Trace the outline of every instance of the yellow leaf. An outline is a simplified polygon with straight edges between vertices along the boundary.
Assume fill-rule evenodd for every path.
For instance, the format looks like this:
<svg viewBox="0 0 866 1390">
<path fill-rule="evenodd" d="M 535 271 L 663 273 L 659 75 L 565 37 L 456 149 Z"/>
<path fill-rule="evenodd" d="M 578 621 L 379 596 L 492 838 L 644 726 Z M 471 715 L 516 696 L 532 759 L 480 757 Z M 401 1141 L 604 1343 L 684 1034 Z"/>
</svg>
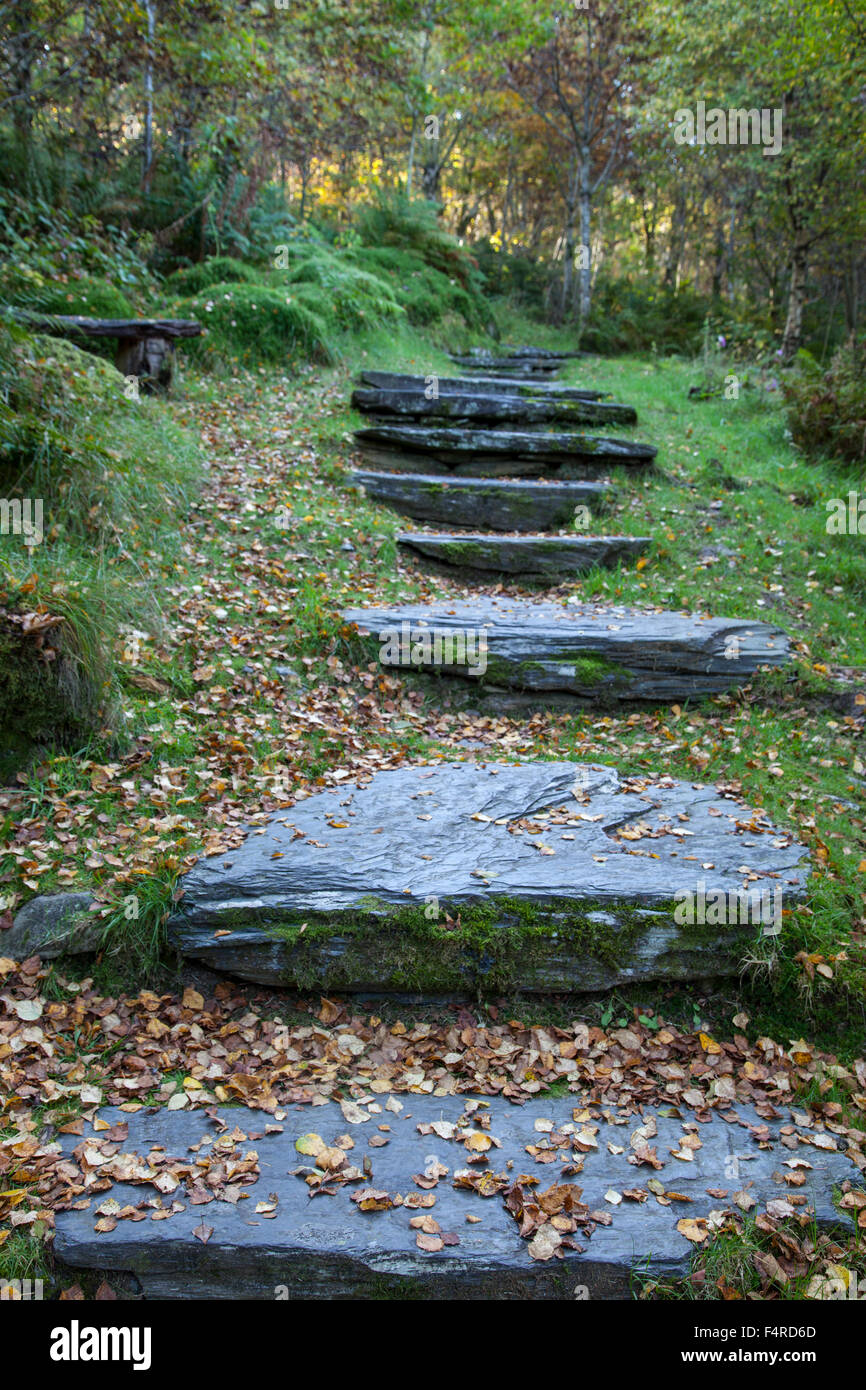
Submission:
<svg viewBox="0 0 866 1390">
<path fill-rule="evenodd" d="M 473 1132 L 469 1136 L 466 1142 L 466 1147 L 471 1150 L 478 1152 L 483 1152 L 491 1148 L 491 1141 L 488 1136 L 480 1132 Z"/>
<path fill-rule="evenodd" d="M 709 1236 L 709 1232 L 706 1221 L 701 1218 L 684 1218 L 677 1222 L 677 1230 L 688 1240 L 694 1243 L 701 1243 L 707 1240 Z"/>
<path fill-rule="evenodd" d="M 316 1133 L 309 1133 L 301 1136 L 296 1140 L 295 1147 L 297 1151 L 305 1155 L 316 1156 L 322 1152 L 327 1147 L 321 1137 Z"/>
<path fill-rule="evenodd" d="M 706 1034 L 702 1032 L 698 1035 L 702 1047 L 705 1052 L 711 1055 L 716 1055 L 721 1053 L 721 1046 Z"/>
</svg>

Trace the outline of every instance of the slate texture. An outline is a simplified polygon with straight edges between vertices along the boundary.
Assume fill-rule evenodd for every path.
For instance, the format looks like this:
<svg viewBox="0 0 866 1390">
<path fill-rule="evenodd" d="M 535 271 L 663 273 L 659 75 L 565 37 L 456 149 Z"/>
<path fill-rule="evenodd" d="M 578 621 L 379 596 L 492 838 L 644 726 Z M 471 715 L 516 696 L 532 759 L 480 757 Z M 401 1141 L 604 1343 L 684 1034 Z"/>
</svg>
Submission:
<svg viewBox="0 0 866 1390">
<path fill-rule="evenodd" d="M 553 692 L 584 703 L 681 699 L 743 686 L 761 666 L 777 666 L 789 660 L 788 638 L 781 628 L 760 622 L 594 604 L 485 597 L 428 605 L 408 604 L 343 610 L 344 621 L 370 633 L 369 648 L 379 652 L 378 632 L 408 629 L 416 638 L 432 627 L 442 631 L 484 633 L 488 650 L 486 670 L 444 663 L 431 668 L 442 674 L 542 696 Z"/>
<path fill-rule="evenodd" d="M 578 1094 L 532 1100 L 520 1108 L 495 1098 L 479 1112 L 490 1114 L 489 1134 L 500 1141 L 474 1166 L 463 1142 L 418 1133 L 417 1124 L 460 1120 L 469 1096 L 399 1095 L 400 1113 L 385 1110 L 386 1095 L 370 1096 L 369 1119 L 353 1124 L 335 1103 L 280 1110 L 283 1133 L 263 1133 L 274 1116 L 240 1106 L 217 1110 L 225 1132 L 241 1131 L 238 1153 L 256 1152 L 261 1174 L 237 1203 L 217 1199 L 202 1205 L 189 1204 L 183 1185 L 160 1202 L 184 1201 L 184 1209 L 163 1220 L 119 1220 L 112 1231 L 96 1233 L 96 1208 L 108 1198 L 131 1206 L 158 1195 L 150 1183 L 118 1183 L 94 1196 L 89 1209 L 57 1213 L 56 1256 L 72 1268 L 132 1272 L 147 1299 L 380 1299 L 384 1296 L 488 1300 L 626 1300 L 634 1297 L 643 1279 L 686 1275 L 695 1248 L 676 1228 L 678 1221 L 730 1209 L 733 1192 L 746 1188 L 762 1212 L 768 1200 L 792 1195 L 780 1178 L 792 1156 L 809 1162 L 805 1184 L 794 1191 L 824 1229 L 850 1227 L 832 1206 L 832 1188 L 858 1172 L 843 1152 L 825 1152 L 808 1142 L 817 1132 L 795 1123 L 796 1148 L 780 1145 L 779 1126 L 791 1120 L 785 1111 L 769 1123 L 770 1145 L 761 1149 L 749 1127 L 768 1123 L 749 1105 L 734 1105 L 693 1126 L 702 1144 L 690 1163 L 672 1157 L 695 1114 L 684 1108 L 681 1119 L 652 1110 L 626 1118 L 611 1109 L 612 1124 L 594 1112 L 597 1148 L 584 1155 L 582 1173 L 560 1179 L 560 1162 L 537 1163 L 525 1146 L 550 1142 L 534 1126 L 537 1119 L 580 1131 L 573 1117 L 582 1097 Z M 608 1213 L 611 1223 L 576 1235 L 583 1248 L 543 1262 L 534 1261 L 499 1193 L 487 1198 L 453 1186 L 455 1170 L 506 1172 L 509 1159 L 512 1174 L 537 1177 L 540 1191 L 559 1181 L 574 1183 L 588 1209 Z M 305 1181 L 291 1171 L 315 1161 L 298 1153 L 294 1141 L 312 1131 L 329 1144 L 348 1131 L 355 1143 L 347 1158 L 360 1167 L 366 1155 L 372 1166 L 371 1186 L 393 1197 L 422 1194 L 412 1178 L 437 1162 L 449 1170 L 433 1190 L 436 1205 L 421 1211 L 398 1205 L 382 1211 L 360 1213 L 350 1196 L 366 1183 L 345 1184 L 333 1195 L 309 1196 Z M 128 1114 L 112 1109 L 101 1112 L 106 1122 L 128 1121 L 129 1136 L 120 1149 L 146 1157 L 157 1144 L 172 1158 L 188 1163 L 205 1158 L 221 1130 L 202 1110 Z M 659 1131 L 650 1141 L 664 1165 L 660 1170 L 628 1163 L 631 1135 L 652 1115 Z M 409 1219 L 427 1213 L 458 1242 L 432 1253 L 419 1248 Z M 691 1200 L 661 1205 L 646 1184 L 649 1178 Z M 382 1122 L 390 1126 L 387 1145 L 373 1148 L 367 1143 Z M 648 1198 L 610 1203 L 606 1194 L 643 1190 Z M 277 1197 L 273 1219 L 255 1213 L 255 1205 Z M 82 1141 L 78 1136 L 58 1135 L 67 1153 Z M 728 1192 L 728 1199 L 708 1195 L 707 1188 Z M 467 1118 L 467 1129 L 477 1128 L 477 1112 Z M 212 1230 L 205 1243 L 192 1233 Z M 608 1142 L 625 1152 L 612 1154 Z"/>
<path fill-rule="evenodd" d="M 398 546 L 416 554 L 456 568 L 525 575 L 554 579 L 563 575 L 584 573 L 597 566 L 613 566 L 630 561 L 643 553 L 651 542 L 649 538 L 622 536 L 493 536 L 480 533 L 450 533 L 409 532 L 397 536 Z"/>
<path fill-rule="evenodd" d="M 478 387 L 474 392 L 467 388 L 462 394 L 442 393 L 431 398 L 415 389 L 362 388 L 354 389 L 351 400 L 354 408 L 367 415 L 448 424 L 494 427 L 515 424 L 526 427 L 536 425 L 557 423 L 563 426 L 591 423 L 612 426 L 629 426 L 637 423 L 637 413 L 633 407 L 617 403 L 580 400 L 539 399 L 526 396 L 487 393 Z"/>
<path fill-rule="evenodd" d="M 0 935 L 0 954 L 22 962 L 36 953 L 43 959 L 52 959 L 66 953 L 87 953 L 97 950 L 104 932 L 104 922 L 88 912 L 92 899 L 90 894 L 70 892 L 55 894 L 42 894 L 30 900 L 17 912 L 12 927 Z"/>
<path fill-rule="evenodd" d="M 736 972 L 745 945 L 771 928 L 770 891 L 778 889 L 780 903 L 801 895 L 808 870 L 806 847 L 714 790 L 668 779 L 623 781 L 612 767 L 550 762 L 516 764 L 464 762 L 384 770 L 362 785 L 344 783 L 302 801 L 249 834 L 239 847 L 200 859 L 182 880 L 183 898 L 169 925 L 169 938 L 183 955 L 253 982 L 366 992 L 417 991 L 433 994 L 484 987 L 529 992 L 598 990 L 636 979 L 699 979 Z M 677 891 L 697 894 L 703 881 L 706 890 L 733 894 L 750 886 L 767 891 L 766 923 L 752 920 L 721 927 L 679 925 L 673 905 Z"/>
<path fill-rule="evenodd" d="M 658 453 L 655 446 L 626 440 L 571 432 L 464 429 L 415 425 L 376 425 L 354 431 L 354 440 L 366 457 L 394 468 L 399 458 L 399 471 L 463 473 L 470 476 L 539 476 L 550 474 L 566 477 L 598 478 L 615 465 L 648 466 Z"/>
<path fill-rule="evenodd" d="M 363 487 L 368 497 L 414 519 L 497 531 L 540 531 L 568 526 L 573 522 L 576 506 L 585 506 L 589 511 L 603 503 L 609 492 L 604 482 L 551 480 L 544 482 L 504 479 L 444 478 L 440 475 L 402 474 L 357 470 L 351 474 L 351 482 Z"/>
<path fill-rule="evenodd" d="M 431 386 L 433 379 L 440 394 L 474 392 L 481 390 L 487 395 L 497 392 L 509 396 L 519 395 L 541 400 L 576 400 L 593 401 L 605 399 L 610 393 L 542 381 L 522 382 L 511 377 L 480 376 L 464 377 L 443 377 L 433 373 L 428 376 L 372 370 L 365 370 L 360 373 L 360 380 L 364 385 L 382 389 L 413 390 L 423 392 Z"/>
</svg>

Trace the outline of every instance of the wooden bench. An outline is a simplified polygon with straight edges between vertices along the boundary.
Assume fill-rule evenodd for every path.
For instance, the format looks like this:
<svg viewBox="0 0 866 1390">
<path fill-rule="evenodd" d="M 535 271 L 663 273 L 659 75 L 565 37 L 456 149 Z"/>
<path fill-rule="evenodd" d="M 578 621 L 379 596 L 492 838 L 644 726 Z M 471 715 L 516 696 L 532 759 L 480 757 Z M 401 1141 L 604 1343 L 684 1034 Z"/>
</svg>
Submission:
<svg viewBox="0 0 866 1390">
<path fill-rule="evenodd" d="M 168 391 L 172 378 L 175 343 L 177 339 L 195 337 L 202 333 L 202 325 L 195 321 L 158 319 L 98 319 L 76 316 L 59 315 L 41 316 L 28 313 L 19 315 L 21 321 L 34 331 L 71 338 L 115 338 L 119 344 L 114 364 L 125 377 L 136 377 L 144 391 Z"/>
</svg>

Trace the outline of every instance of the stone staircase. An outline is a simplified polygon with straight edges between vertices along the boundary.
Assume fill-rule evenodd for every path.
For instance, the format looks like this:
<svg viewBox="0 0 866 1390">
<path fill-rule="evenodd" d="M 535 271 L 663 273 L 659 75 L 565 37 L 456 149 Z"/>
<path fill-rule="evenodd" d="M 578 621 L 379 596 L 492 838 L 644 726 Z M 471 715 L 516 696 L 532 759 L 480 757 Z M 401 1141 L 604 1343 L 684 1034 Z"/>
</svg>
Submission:
<svg viewBox="0 0 866 1390">
<path fill-rule="evenodd" d="M 439 1085 L 370 1082 L 360 1061 L 350 1100 L 285 1105 L 270 1092 L 259 1110 L 224 1106 L 224 1089 L 202 1109 L 184 1091 L 180 1108 L 105 1110 L 82 1138 L 59 1135 L 65 1153 L 87 1155 L 82 1198 L 57 1217 L 55 1253 L 68 1267 L 126 1271 L 146 1298 L 279 1299 L 629 1299 L 639 1278 L 682 1278 L 695 1248 L 720 1227 L 729 1204 L 810 1212 L 819 1228 L 846 1224 L 833 1205 L 833 1189 L 855 1174 L 848 1156 L 802 1114 L 740 1099 L 722 1048 L 710 1039 L 679 1104 L 599 1102 L 579 1081 L 582 1054 L 575 1042 L 570 1095 L 480 1099 L 458 1094 L 444 1056 Z M 736 973 L 745 951 L 780 929 L 782 906 L 803 898 L 809 871 L 808 849 L 728 792 L 590 763 L 467 761 L 403 766 L 329 787 L 256 825 L 239 845 L 200 859 L 187 874 L 168 937 L 187 961 L 261 985 L 400 997 L 597 991 L 641 981 L 697 983 Z M 370 467 L 351 474 L 369 497 L 418 522 L 449 527 L 399 535 L 400 548 L 455 571 L 556 580 L 595 564 L 631 562 L 649 539 L 573 531 L 573 518 L 605 507 L 612 464 L 643 469 L 656 457 L 652 445 L 575 432 L 575 423 L 634 424 L 637 414 L 593 391 L 551 384 L 567 355 L 526 348 L 452 355 L 469 379 L 365 371 L 353 400 L 372 420 L 355 438 Z M 350 609 L 342 615 L 382 666 L 426 671 L 506 708 L 511 698 L 577 707 L 638 700 L 660 703 L 723 691 L 788 658 L 786 634 L 758 621 L 500 595 Z M 641 1076 L 625 1030 L 605 1076 Z M 120 1130 L 127 1136 L 103 1156 L 99 1145 Z"/>
</svg>

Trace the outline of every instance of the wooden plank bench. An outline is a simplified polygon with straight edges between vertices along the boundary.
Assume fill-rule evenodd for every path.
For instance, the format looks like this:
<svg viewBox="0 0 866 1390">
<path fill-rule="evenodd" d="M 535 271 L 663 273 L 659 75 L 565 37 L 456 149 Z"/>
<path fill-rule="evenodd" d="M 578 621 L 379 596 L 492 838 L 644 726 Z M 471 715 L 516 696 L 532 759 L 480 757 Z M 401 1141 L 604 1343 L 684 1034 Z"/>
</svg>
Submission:
<svg viewBox="0 0 866 1390">
<path fill-rule="evenodd" d="M 118 344 L 115 365 L 124 377 L 136 377 L 144 391 L 168 391 L 172 378 L 175 343 L 178 339 L 198 336 L 203 332 L 202 325 L 195 321 L 160 319 L 98 319 L 78 316 L 58 315 L 43 316 L 26 313 L 17 317 L 34 331 L 71 338 L 115 338 Z"/>
</svg>

